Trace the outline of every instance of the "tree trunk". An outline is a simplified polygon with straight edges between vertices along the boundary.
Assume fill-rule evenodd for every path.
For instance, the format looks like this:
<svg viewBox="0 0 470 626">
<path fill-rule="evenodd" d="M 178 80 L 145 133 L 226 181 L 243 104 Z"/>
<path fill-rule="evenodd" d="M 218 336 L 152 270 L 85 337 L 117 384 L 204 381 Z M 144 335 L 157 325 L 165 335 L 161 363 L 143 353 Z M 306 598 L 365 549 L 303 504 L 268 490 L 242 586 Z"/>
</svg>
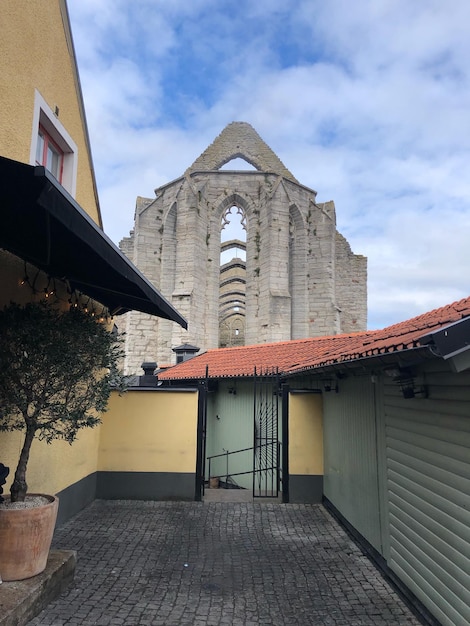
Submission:
<svg viewBox="0 0 470 626">
<path fill-rule="evenodd" d="M 10 491 L 11 495 L 11 502 L 24 502 L 27 490 L 26 475 L 26 470 L 30 452 L 32 442 L 35 435 L 35 427 L 27 426 L 25 438 L 18 464 Z"/>
</svg>

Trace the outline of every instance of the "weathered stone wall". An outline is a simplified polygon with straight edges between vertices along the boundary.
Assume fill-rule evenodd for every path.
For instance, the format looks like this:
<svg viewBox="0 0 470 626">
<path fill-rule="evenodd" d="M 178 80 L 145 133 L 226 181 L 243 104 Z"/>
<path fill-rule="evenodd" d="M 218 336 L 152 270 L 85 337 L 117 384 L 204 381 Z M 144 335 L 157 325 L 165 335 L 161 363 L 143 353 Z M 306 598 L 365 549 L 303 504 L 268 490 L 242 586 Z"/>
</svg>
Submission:
<svg viewBox="0 0 470 626">
<path fill-rule="evenodd" d="M 336 236 L 336 261 L 335 284 L 336 303 L 340 311 L 340 320 L 341 332 L 355 332 L 367 328 L 367 257 L 353 254 L 347 240 L 337 231 Z"/>
<path fill-rule="evenodd" d="M 187 331 L 171 322 L 135 313 L 127 315 L 127 372 L 138 373 L 143 360 L 155 360 L 158 364 L 175 362 L 174 347 L 187 342 L 197 346 L 202 350 L 219 347 L 219 318 L 221 227 L 225 213 L 233 206 L 240 208 L 246 224 L 246 300 L 244 335 L 246 344 L 278 341 L 366 329 L 366 258 L 353 254 L 344 238 L 337 233 L 334 202 L 316 204 L 316 192 L 299 184 L 249 125 L 235 123 L 230 125 L 187 171 L 184 176 L 157 190 L 155 200 L 138 198 L 134 231 L 120 246 L 148 278 L 189 322 Z M 216 169 L 240 155 L 257 167 L 265 167 L 264 171 L 233 171 Z"/>
<path fill-rule="evenodd" d="M 227 126 L 215 140 L 188 169 L 186 173 L 190 174 L 199 171 L 213 171 L 218 170 L 224 165 L 236 158 L 242 158 L 255 167 L 258 171 L 269 172 L 275 172 L 287 179 L 298 182 L 277 156 L 261 138 L 251 125 L 243 122 L 233 122 Z"/>
</svg>

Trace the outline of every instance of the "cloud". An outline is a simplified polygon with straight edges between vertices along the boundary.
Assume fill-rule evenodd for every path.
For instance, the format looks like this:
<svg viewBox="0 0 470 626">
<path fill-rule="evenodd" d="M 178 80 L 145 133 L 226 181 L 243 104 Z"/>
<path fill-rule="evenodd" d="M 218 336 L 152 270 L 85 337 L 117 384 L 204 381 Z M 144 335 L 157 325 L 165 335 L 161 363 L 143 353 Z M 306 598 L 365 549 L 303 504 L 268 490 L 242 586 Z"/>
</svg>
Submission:
<svg viewBox="0 0 470 626">
<path fill-rule="evenodd" d="M 470 159 L 470 39 L 466 30 L 470 19 L 470 5 L 464 0 L 409 2 L 402 0 L 357 0 L 352 8 L 350 0 L 258 0 L 228 0 L 222 4 L 217 0 L 138 0 L 132 3 L 122 0 L 70 0 L 69 7 L 85 100 L 105 230 L 117 242 L 132 228 L 136 196 L 153 196 L 153 189 L 180 176 L 230 121 L 249 121 L 301 183 L 318 191 L 317 201 L 335 200 L 339 231 L 348 239 L 354 252 L 369 256 L 369 326 L 384 326 L 468 295 L 470 188 L 468 166 Z"/>
</svg>

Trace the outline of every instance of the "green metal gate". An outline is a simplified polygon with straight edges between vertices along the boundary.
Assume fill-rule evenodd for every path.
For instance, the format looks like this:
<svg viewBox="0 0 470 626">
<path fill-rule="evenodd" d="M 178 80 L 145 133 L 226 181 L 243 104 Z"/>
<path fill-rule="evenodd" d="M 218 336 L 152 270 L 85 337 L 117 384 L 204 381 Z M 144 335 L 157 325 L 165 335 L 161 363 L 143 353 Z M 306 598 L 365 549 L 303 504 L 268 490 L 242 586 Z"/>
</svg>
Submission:
<svg viewBox="0 0 470 626">
<path fill-rule="evenodd" d="M 280 381 L 277 370 L 257 372 L 255 367 L 254 374 L 254 416 L 253 479 L 253 498 L 277 498 L 279 494 L 281 476 L 280 475 L 280 463 L 281 455 L 279 439 L 279 406 L 281 402 Z"/>
</svg>

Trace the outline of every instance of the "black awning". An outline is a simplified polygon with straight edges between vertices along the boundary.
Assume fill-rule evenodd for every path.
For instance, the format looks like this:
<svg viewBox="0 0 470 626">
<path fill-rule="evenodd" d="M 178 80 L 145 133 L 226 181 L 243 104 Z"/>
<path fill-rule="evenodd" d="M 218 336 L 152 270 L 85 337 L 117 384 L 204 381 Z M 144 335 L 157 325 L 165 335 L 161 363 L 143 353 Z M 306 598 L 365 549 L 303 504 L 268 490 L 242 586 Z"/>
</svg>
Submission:
<svg viewBox="0 0 470 626">
<path fill-rule="evenodd" d="M 0 248 L 7 250 L 45 272 L 52 277 L 68 280 L 71 286 L 106 306 L 114 316 L 133 310 L 139 311 L 174 321 L 187 329 L 187 322 L 115 245 L 45 168 L 41 166 L 35 167 L 0 157 Z"/>
</svg>

